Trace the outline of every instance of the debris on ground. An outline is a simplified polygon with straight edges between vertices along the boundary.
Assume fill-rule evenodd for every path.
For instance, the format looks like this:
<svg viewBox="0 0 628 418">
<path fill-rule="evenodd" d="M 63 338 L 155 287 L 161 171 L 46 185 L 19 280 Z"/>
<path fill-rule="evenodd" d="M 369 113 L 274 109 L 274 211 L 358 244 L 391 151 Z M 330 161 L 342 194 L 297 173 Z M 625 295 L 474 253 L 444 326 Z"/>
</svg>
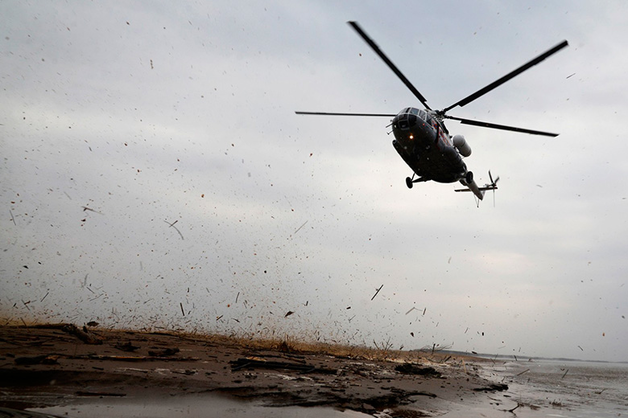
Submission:
<svg viewBox="0 0 628 418">
<path fill-rule="evenodd" d="M 232 371 L 237 371 L 243 369 L 253 369 L 258 368 L 280 370 L 294 370 L 303 373 L 313 373 L 334 374 L 338 373 L 336 369 L 322 368 L 314 366 L 310 364 L 304 364 L 287 362 L 271 361 L 267 361 L 262 359 L 248 358 L 241 358 L 230 362 Z"/>
<path fill-rule="evenodd" d="M 82 330 L 72 324 L 66 324 L 61 327 L 61 330 L 67 333 L 75 336 L 85 343 L 88 344 L 98 345 L 102 344 L 102 340 L 91 331 L 84 326 Z"/>
<path fill-rule="evenodd" d="M 395 370 L 401 373 L 405 374 L 409 374 L 439 378 L 443 375 L 432 367 L 422 367 L 415 364 L 409 363 L 405 363 L 395 367 Z"/>
</svg>

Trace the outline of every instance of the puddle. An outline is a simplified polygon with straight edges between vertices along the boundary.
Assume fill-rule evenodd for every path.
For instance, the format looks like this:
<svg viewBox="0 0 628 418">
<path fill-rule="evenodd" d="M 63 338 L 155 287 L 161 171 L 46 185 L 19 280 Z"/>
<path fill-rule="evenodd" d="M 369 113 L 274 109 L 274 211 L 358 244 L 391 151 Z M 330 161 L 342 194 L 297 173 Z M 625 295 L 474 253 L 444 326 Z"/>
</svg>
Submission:
<svg viewBox="0 0 628 418">
<path fill-rule="evenodd" d="M 40 408 L 30 408 L 29 411 L 44 413 L 73 418 L 77 417 L 128 418 L 172 418 L 177 417 L 196 418 L 227 417 L 276 418 L 289 417 L 310 418 L 362 418 L 371 416 L 350 410 L 341 411 L 330 407 L 300 407 L 296 406 L 278 407 L 269 407 L 253 401 L 242 401 L 214 394 L 179 396 L 167 398 L 105 398 L 81 400 L 77 403 L 69 405 Z"/>
</svg>

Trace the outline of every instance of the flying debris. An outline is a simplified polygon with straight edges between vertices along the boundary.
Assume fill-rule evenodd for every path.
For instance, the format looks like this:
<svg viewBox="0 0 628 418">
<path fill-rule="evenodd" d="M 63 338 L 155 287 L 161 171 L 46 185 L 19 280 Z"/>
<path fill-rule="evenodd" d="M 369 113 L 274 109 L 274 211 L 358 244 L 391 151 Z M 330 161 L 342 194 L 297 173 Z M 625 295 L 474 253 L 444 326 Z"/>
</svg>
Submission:
<svg viewBox="0 0 628 418">
<path fill-rule="evenodd" d="M 374 300 L 374 299 L 383 287 L 383 283 L 379 288 L 376 289 L 376 292 L 371 299 L 371 301 Z"/>
<path fill-rule="evenodd" d="M 180 236 L 183 241 L 184 239 L 184 238 L 182 234 L 178 228 L 174 225 L 179 221 L 177 220 L 176 220 L 172 223 L 169 222 L 165 220 L 163 221 L 168 224 L 168 225 L 176 230 Z"/>
</svg>

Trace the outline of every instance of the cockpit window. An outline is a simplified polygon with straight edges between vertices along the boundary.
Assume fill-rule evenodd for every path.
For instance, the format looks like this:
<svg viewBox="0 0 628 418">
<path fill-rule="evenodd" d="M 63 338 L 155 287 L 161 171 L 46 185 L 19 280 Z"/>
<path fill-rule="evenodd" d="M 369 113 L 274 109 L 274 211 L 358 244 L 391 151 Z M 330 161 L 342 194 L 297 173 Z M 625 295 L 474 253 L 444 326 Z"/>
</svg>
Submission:
<svg viewBox="0 0 628 418">
<path fill-rule="evenodd" d="M 426 121 L 428 117 L 428 114 L 423 110 L 416 108 L 409 107 L 401 110 L 398 115 L 400 116 L 405 115 L 414 115 L 418 117 L 420 119 Z"/>
<path fill-rule="evenodd" d="M 416 108 L 410 108 L 409 111 L 410 113 L 415 115 L 419 117 L 420 119 L 425 120 L 426 120 L 427 116 L 426 112 L 423 110 Z"/>
</svg>

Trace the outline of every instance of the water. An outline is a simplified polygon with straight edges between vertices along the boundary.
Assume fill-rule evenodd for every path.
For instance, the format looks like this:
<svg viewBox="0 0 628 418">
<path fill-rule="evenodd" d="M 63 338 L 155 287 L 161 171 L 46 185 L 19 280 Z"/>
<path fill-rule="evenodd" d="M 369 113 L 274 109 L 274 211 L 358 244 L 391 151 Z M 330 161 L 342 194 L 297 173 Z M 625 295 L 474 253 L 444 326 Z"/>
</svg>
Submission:
<svg viewBox="0 0 628 418">
<path fill-rule="evenodd" d="M 515 411 L 518 417 L 537 417 L 542 416 L 579 418 L 628 416 L 628 363 L 609 363 L 574 361 L 543 360 L 508 362 L 496 370 L 510 387 L 509 393 L 514 401 L 522 406 Z"/>
<path fill-rule="evenodd" d="M 197 418 L 227 418 L 231 417 L 256 418 L 278 418 L 287 417 L 310 418 L 357 418 L 370 416 L 357 412 L 348 410 L 342 411 L 329 407 L 268 407 L 258 402 L 237 400 L 229 397 L 211 394 L 192 395 L 156 398 L 125 398 L 117 399 L 109 398 L 82 400 L 78 403 L 69 405 L 40 408 L 29 408 L 30 411 L 75 418 L 83 417 L 120 418 L 171 418 L 176 417 Z"/>
</svg>

